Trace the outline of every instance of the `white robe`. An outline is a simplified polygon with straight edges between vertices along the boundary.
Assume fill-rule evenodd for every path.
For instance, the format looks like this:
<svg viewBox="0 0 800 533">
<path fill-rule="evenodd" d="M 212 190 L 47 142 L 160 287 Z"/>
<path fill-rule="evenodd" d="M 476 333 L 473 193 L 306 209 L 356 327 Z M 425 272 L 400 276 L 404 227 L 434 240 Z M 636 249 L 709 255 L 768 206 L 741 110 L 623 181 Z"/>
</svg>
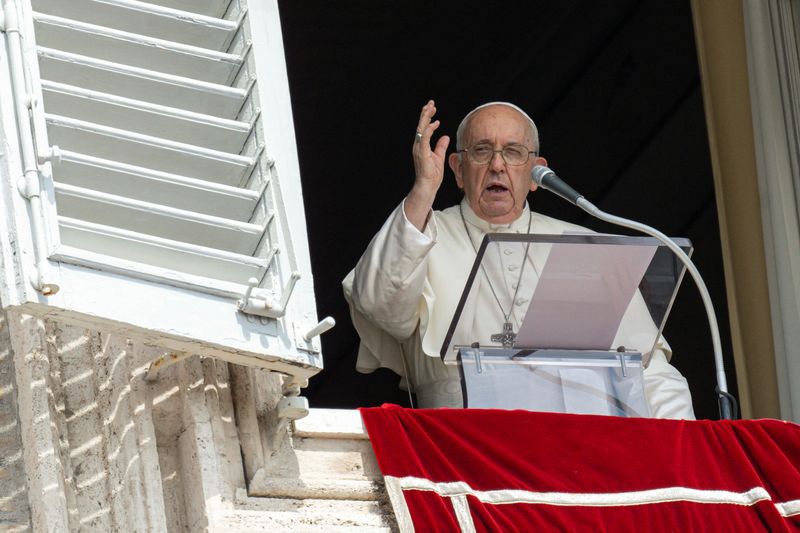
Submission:
<svg viewBox="0 0 800 533">
<path fill-rule="evenodd" d="M 486 232 L 527 232 L 530 214 L 527 205 L 522 215 L 511 224 L 497 225 L 488 223 L 475 215 L 464 201 L 461 205 L 470 234 L 466 233 L 458 206 L 432 213 L 424 232 L 420 232 L 406 219 L 402 203 L 391 215 L 373 239 L 354 270 L 343 281 L 345 297 L 350 305 L 353 322 L 361 338 L 357 364 L 357 371 L 369 373 L 383 366 L 390 369 L 411 383 L 421 407 L 461 406 L 460 378 L 457 367 L 443 364 L 439 353 L 475 257 L 475 250 Z M 668 362 L 671 352 L 662 338 L 649 358 L 649 364 L 644 372 L 646 398 L 652 415 L 656 417 L 694 419 L 687 382 Z M 461 317 L 482 331 L 474 331 L 478 338 L 499 332 L 502 320 L 498 304 L 484 285 L 476 305 L 467 307 Z M 561 234 L 568 231 L 587 232 L 585 228 L 533 212 L 531 232 L 541 234 Z M 631 340 L 637 336 L 654 340 L 656 329 L 646 313 L 645 320 L 632 321 L 641 331 L 619 332 L 614 346 L 639 347 Z M 479 308 L 497 310 L 493 313 L 499 320 L 476 319 L 475 310 Z M 530 266 L 525 278 L 536 274 Z M 516 282 L 520 278 L 513 272 L 508 275 Z M 496 288 L 498 297 L 506 287 Z M 516 327 L 522 317 L 514 315 Z"/>
</svg>

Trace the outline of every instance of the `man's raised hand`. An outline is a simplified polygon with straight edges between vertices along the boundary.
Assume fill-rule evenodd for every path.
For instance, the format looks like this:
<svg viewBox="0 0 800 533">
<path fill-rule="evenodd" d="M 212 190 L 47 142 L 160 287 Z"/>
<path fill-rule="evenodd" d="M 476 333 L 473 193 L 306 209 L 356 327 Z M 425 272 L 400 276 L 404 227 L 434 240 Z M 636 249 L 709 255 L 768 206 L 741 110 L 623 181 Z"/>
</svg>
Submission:
<svg viewBox="0 0 800 533">
<path fill-rule="evenodd" d="M 416 130 L 412 150 L 415 172 L 415 182 L 404 204 L 405 214 L 409 221 L 422 231 L 425 225 L 437 192 L 443 180 L 446 151 L 450 140 L 448 136 L 443 136 L 438 139 L 433 149 L 431 149 L 431 142 L 433 134 L 440 125 L 439 120 L 431 121 L 437 110 L 433 100 L 429 100 L 422 108 Z"/>
</svg>

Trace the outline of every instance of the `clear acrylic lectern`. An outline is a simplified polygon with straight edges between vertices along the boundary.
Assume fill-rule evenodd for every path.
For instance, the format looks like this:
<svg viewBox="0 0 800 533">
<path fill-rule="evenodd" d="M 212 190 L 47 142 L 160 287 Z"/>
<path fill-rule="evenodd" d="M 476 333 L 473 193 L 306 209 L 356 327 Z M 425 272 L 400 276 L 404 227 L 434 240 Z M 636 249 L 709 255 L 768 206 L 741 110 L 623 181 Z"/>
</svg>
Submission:
<svg viewBox="0 0 800 533">
<path fill-rule="evenodd" d="M 464 407 L 497 408 L 623 416 L 650 417 L 644 394 L 643 372 L 653 352 L 663 341 L 661 334 L 685 269 L 667 248 L 654 238 L 587 234 L 544 235 L 524 234 L 487 234 L 482 242 L 440 352 L 445 363 L 458 365 L 461 373 Z M 688 239 L 674 239 L 690 255 L 692 250 Z"/>
</svg>

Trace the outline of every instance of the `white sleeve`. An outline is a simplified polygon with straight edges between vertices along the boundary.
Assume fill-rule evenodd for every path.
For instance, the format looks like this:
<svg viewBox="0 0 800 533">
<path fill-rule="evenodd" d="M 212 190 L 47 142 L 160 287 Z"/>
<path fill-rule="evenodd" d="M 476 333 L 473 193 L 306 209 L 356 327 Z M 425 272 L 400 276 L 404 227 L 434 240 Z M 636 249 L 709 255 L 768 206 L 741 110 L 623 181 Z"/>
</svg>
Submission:
<svg viewBox="0 0 800 533">
<path fill-rule="evenodd" d="M 402 202 L 393 212 L 373 239 L 360 259 L 353 272 L 351 300 L 354 307 L 370 321 L 396 339 L 403 340 L 411 336 L 419 321 L 421 300 L 427 272 L 428 253 L 436 243 L 437 232 L 435 218 L 431 216 L 423 233 L 406 219 Z"/>
<path fill-rule="evenodd" d="M 677 369 L 668 362 L 663 350 L 656 349 L 653 353 L 648 366 L 644 371 L 645 395 L 653 417 L 659 418 L 695 420 L 691 396 L 686 379 L 680 373 Z"/>
<path fill-rule="evenodd" d="M 651 356 L 643 362 L 646 366 L 644 373 L 645 394 L 652 417 L 694 420 L 691 395 L 686 380 L 675 367 L 670 364 L 671 349 L 663 336 L 658 335 L 658 330 L 651 317 L 641 293 L 637 290 L 623 318 L 622 323 L 612 346 L 622 345 L 642 352 L 643 356 L 647 357 L 654 339 L 658 336 Z"/>
</svg>

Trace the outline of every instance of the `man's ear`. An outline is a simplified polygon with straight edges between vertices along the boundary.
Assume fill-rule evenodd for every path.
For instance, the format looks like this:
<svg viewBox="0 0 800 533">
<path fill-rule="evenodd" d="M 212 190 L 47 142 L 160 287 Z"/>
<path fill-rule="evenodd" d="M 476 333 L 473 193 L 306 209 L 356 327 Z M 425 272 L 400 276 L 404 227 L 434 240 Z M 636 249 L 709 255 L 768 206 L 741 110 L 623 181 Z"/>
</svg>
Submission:
<svg viewBox="0 0 800 533">
<path fill-rule="evenodd" d="M 533 166 L 541 165 L 542 166 L 546 166 L 548 165 L 547 160 L 543 157 L 536 156 L 534 160 Z M 538 189 L 538 185 L 531 178 L 530 191 L 534 191 Z"/>
<path fill-rule="evenodd" d="M 463 189 L 463 180 L 461 174 L 460 154 L 456 152 L 449 154 L 448 163 L 455 176 L 456 182 L 459 189 Z"/>
</svg>

